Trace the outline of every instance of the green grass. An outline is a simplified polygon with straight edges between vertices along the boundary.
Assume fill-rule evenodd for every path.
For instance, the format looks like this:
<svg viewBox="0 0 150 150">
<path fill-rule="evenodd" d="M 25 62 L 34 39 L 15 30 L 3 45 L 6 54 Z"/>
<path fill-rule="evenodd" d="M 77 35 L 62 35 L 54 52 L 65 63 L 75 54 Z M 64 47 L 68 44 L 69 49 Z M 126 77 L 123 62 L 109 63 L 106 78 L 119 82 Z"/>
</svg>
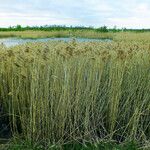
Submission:
<svg viewBox="0 0 150 150">
<path fill-rule="evenodd" d="M 27 38 L 35 38 L 33 39 L 40 38 L 49 38 L 53 37 L 51 38 L 58 37 L 56 38 L 63 37 L 71 37 L 88 38 L 103 38 L 105 39 L 110 38 L 111 40 L 112 36 L 112 33 L 107 33 L 97 32 L 93 30 L 94 31 L 86 30 L 77 30 L 73 31 L 69 30 L 51 31 L 34 31 L 30 30 L 32 31 L 6 31 L 8 32 L 4 31 L 0 31 L 0 38 L 8 37 L 12 37 Z"/>
<path fill-rule="evenodd" d="M 119 42 L 123 41 L 124 42 L 132 41 L 133 42 L 150 42 L 150 32 L 137 33 L 133 32 L 119 32 L 115 33 L 111 32 L 98 32 L 95 30 L 85 30 L 87 29 L 81 30 L 71 30 L 67 29 L 69 30 L 62 30 L 54 31 L 56 30 L 48 31 L 36 31 L 32 30 L 22 31 L 0 31 L 0 38 L 4 38 L 15 37 L 24 39 L 28 38 L 32 39 L 43 38 L 66 38 L 70 37 L 72 38 L 76 37 L 81 38 L 85 38 L 102 39 L 111 39 L 114 41 Z"/>
<path fill-rule="evenodd" d="M 102 140 L 111 141 L 118 143 L 126 143 L 126 141 L 137 141 L 139 147 L 150 147 L 150 67 L 150 46 L 146 39 L 139 39 L 130 41 L 124 40 L 109 43 L 99 42 L 80 43 L 73 41 L 68 43 L 64 42 L 54 42 L 30 44 L 7 48 L 1 44 L 0 51 L 0 101 L 3 112 L 0 116 L 4 115 L 10 120 L 6 123 L 10 124 L 12 135 L 26 141 L 30 141 L 34 145 L 37 143 L 45 147 L 48 145 L 61 146 L 71 142 L 78 142 L 84 145 L 84 141 L 91 143 L 97 143 Z M 114 149 L 121 148 L 114 144 Z M 135 37 L 130 38 L 135 39 Z"/>
</svg>

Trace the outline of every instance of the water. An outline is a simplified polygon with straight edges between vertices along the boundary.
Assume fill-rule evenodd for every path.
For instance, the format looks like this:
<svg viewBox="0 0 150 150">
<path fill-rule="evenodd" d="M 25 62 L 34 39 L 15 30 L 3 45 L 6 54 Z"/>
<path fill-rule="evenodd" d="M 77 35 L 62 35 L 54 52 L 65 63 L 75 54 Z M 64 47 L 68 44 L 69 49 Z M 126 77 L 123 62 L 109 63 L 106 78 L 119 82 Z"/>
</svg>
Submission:
<svg viewBox="0 0 150 150">
<path fill-rule="evenodd" d="M 20 44 L 24 44 L 28 42 L 33 42 L 31 43 L 36 42 L 41 42 L 56 41 L 63 41 L 67 42 L 72 40 L 72 38 L 45 38 L 33 39 L 29 39 L 13 38 L 0 38 L 0 44 L 2 44 L 2 43 L 6 46 L 8 47 L 13 46 L 19 45 Z M 76 41 L 81 42 L 92 42 L 90 41 L 97 42 L 101 42 L 103 41 L 108 42 L 112 40 L 110 39 L 98 39 L 82 38 L 75 38 Z"/>
</svg>

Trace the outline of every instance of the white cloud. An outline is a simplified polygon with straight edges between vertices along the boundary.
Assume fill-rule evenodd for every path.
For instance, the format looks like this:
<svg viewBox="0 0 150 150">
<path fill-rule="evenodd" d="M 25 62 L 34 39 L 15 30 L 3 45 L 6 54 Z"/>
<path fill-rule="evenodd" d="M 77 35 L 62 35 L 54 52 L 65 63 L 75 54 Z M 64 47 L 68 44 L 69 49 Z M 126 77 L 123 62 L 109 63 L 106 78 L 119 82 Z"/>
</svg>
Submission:
<svg viewBox="0 0 150 150">
<path fill-rule="evenodd" d="M 76 25 L 80 24 L 80 21 L 78 19 L 66 18 L 65 17 L 61 18 L 61 17 L 59 18 L 53 15 L 52 16 L 48 15 L 40 15 L 40 17 L 37 15 L 22 15 L 15 13 L 8 16 L 7 14 L 3 13 L 4 14 L 0 14 L 0 26 L 3 27 L 14 26 L 18 24 L 22 24 L 20 25 L 25 26 L 29 25 L 31 26 L 40 25 L 38 26 L 43 25 L 52 25 L 56 24 L 61 25 L 69 25 L 76 24 Z"/>
<path fill-rule="evenodd" d="M 85 5 L 92 10 L 99 12 L 109 12 L 114 10 L 114 8 L 109 4 L 105 1 L 101 0 L 102 1 L 98 0 L 94 0 L 88 1 L 86 0 Z"/>
<path fill-rule="evenodd" d="M 133 8 L 133 12 L 135 16 L 138 16 L 141 17 L 139 16 L 148 17 L 150 18 L 150 8 L 148 4 L 146 3 L 140 3 L 142 4 L 138 4 L 135 8 L 134 10 Z"/>
<path fill-rule="evenodd" d="M 114 4 L 114 8 L 116 8 L 116 11 L 114 11 L 112 16 L 107 18 L 106 20 L 106 24 L 110 27 L 114 26 L 115 25 L 120 28 L 124 27 L 131 28 L 150 28 L 150 4 L 145 0 L 142 1 L 142 2 L 139 0 L 124 0 L 122 1 Z M 116 6 L 118 7 L 115 7 Z"/>
<path fill-rule="evenodd" d="M 150 19 L 148 18 L 133 17 L 129 17 L 127 18 L 109 18 L 108 20 L 108 24 L 109 26 L 113 26 L 115 23 L 118 27 L 123 28 L 121 27 L 134 28 L 150 28 Z"/>
<path fill-rule="evenodd" d="M 35 0 L 37 1 L 29 0 L 24 1 L 20 0 L 5 0 L 1 1 L 0 10 L 0 26 L 7 26 L 19 24 L 24 25 L 43 25 L 48 24 L 53 25 L 51 24 L 68 25 L 74 25 L 99 26 L 106 25 L 112 28 L 115 24 L 119 27 L 136 28 L 150 28 L 150 7 L 149 0 L 121 0 L 123 1 L 115 0 L 117 1 L 111 0 L 55 0 Z"/>
</svg>

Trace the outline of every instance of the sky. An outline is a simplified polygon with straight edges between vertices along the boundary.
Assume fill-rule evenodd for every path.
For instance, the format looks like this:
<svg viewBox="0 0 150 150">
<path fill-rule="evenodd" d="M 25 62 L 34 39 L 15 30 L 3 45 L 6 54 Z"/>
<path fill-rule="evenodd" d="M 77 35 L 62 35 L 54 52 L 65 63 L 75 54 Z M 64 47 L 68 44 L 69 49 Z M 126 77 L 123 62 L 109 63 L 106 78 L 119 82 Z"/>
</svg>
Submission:
<svg viewBox="0 0 150 150">
<path fill-rule="evenodd" d="M 52 25 L 81 26 L 88 26 L 99 27 L 105 25 L 112 29 L 115 25 L 119 28 L 150 28 L 150 0 L 0 0 L 0 27 L 5 27 L 14 26 L 18 24 L 25 26 L 29 25 L 30 26 Z"/>
</svg>

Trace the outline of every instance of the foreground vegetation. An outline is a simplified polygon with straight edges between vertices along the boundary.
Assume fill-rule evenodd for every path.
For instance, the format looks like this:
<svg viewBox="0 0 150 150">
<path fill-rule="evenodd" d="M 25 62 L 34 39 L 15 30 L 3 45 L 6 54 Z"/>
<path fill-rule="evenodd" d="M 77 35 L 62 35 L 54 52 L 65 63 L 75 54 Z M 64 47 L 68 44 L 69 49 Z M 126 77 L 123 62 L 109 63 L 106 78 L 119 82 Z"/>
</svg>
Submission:
<svg viewBox="0 0 150 150">
<path fill-rule="evenodd" d="M 30 145 L 40 145 L 47 149 L 57 146 L 63 146 L 73 142 L 83 146 L 89 143 L 96 145 L 102 141 L 111 141 L 117 144 L 134 141 L 137 147 L 150 148 L 150 67 L 150 47 L 148 33 L 142 33 L 136 36 L 138 34 L 120 34 L 116 37 L 116 41 L 110 43 L 100 42 L 78 43 L 74 40 L 68 43 L 52 41 L 54 42 L 30 44 L 7 48 L 2 44 L 0 48 L 0 94 L 1 136 L 21 139 L 24 141 L 29 141 Z M 3 135 L 4 125 L 7 129 Z"/>
<path fill-rule="evenodd" d="M 92 144 L 87 142 L 83 144 L 76 142 L 69 143 L 59 146 L 61 145 L 52 145 L 48 147 L 50 148 L 45 148 L 44 146 L 40 145 L 36 144 L 38 143 L 33 143 L 25 141 L 22 141 L 18 142 L 14 142 L 8 143 L 4 145 L 1 145 L 0 148 L 3 150 L 45 150 L 43 149 L 50 150 L 137 150 L 138 148 L 136 144 L 137 143 L 131 142 L 124 143 L 119 145 L 113 142 L 103 141 L 100 142 L 96 144 Z"/>
</svg>

